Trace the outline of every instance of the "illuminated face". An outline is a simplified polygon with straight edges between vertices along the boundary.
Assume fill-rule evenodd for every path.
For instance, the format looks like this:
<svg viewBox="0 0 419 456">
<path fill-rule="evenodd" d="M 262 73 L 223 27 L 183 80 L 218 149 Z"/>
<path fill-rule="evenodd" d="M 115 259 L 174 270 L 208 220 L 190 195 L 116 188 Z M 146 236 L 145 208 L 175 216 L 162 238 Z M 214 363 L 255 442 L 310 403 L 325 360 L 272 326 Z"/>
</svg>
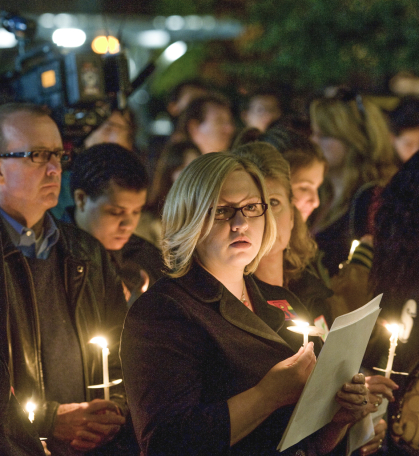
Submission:
<svg viewBox="0 0 419 456">
<path fill-rule="evenodd" d="M 403 163 L 409 160 L 413 155 L 413 154 L 419 150 L 419 128 L 414 128 L 408 129 L 402 131 L 399 136 L 393 136 L 393 144 L 400 159 Z"/>
<path fill-rule="evenodd" d="M 309 167 L 302 168 L 291 174 L 291 184 L 293 195 L 295 205 L 302 215 L 304 221 L 306 221 L 313 211 L 315 209 L 319 206 L 320 201 L 319 199 L 318 190 L 324 179 L 325 164 L 316 160 Z"/>
<path fill-rule="evenodd" d="M 86 148 L 92 147 L 97 144 L 110 143 L 118 144 L 128 150 L 132 150 L 133 146 L 131 138 L 131 132 L 132 128 L 129 123 L 119 111 L 114 111 L 106 121 L 105 121 L 85 139 L 84 143 Z"/>
<path fill-rule="evenodd" d="M 97 198 L 93 199 L 86 195 L 85 192 L 79 189 L 75 191 L 74 197 L 76 205 L 76 211 L 75 216 L 77 225 L 100 241 L 107 250 L 119 250 L 127 243 L 138 223 L 141 213 L 142 208 L 146 201 L 146 190 L 135 191 L 123 188 L 111 181 L 105 192 Z"/>
<path fill-rule="evenodd" d="M 277 235 L 275 243 L 268 255 L 274 255 L 281 254 L 286 249 L 291 237 L 291 232 L 294 225 L 293 207 L 289 200 L 285 187 L 275 179 L 269 178 L 265 180 L 269 196 L 269 203 L 276 221 L 277 231 Z"/>
<path fill-rule="evenodd" d="M 207 270 L 217 277 L 223 274 L 228 274 L 233 270 L 244 271 L 245 266 L 249 264 L 256 256 L 259 251 L 262 241 L 265 223 L 265 216 L 250 218 L 245 218 L 241 212 L 237 211 L 234 217 L 227 221 L 215 221 L 209 234 L 206 238 L 198 243 L 196 249 L 200 261 Z M 262 202 L 260 192 L 251 176 L 245 170 L 238 170 L 231 173 L 227 178 L 221 190 L 218 206 L 226 206 L 241 207 L 247 204 Z"/>
<path fill-rule="evenodd" d="M 254 127 L 264 132 L 272 122 L 280 118 L 282 113 L 278 100 L 273 95 L 262 95 L 256 96 L 251 100 L 248 110 L 244 113 L 243 118 L 246 127 Z"/>
<path fill-rule="evenodd" d="M 344 166 L 346 153 L 346 146 L 343 141 L 333 137 L 328 136 L 324 136 L 316 124 L 312 124 L 312 133 L 311 140 L 318 145 L 321 149 L 328 163 L 330 170 L 340 169 Z"/>
<path fill-rule="evenodd" d="M 227 150 L 231 143 L 235 130 L 232 114 L 228 108 L 211 103 L 207 103 L 205 119 L 200 124 L 196 121 L 192 121 L 192 125 L 189 129 L 192 141 L 198 146 L 202 153 L 219 152 Z"/>
<path fill-rule="evenodd" d="M 24 224 L 35 221 L 39 221 L 47 210 L 57 205 L 61 182 L 61 163 L 54 154 L 48 163 L 33 163 L 30 157 L 20 158 L 0 158 L 0 203 L 2 208 L 18 221 Z M 38 116 L 24 112 L 11 114 L 3 125 L 3 134 L 6 145 L 2 152 L 13 152 L 30 151 L 38 149 L 62 150 L 63 146 L 58 128 L 54 121 L 49 116 Z"/>
</svg>

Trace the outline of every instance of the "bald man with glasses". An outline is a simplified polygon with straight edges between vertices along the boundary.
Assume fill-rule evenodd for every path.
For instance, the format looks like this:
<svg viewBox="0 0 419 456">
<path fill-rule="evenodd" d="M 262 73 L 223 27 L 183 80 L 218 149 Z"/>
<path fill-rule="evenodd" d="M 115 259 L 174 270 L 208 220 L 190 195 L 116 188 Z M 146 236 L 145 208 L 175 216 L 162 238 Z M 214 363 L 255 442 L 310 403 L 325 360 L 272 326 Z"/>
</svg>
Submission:
<svg viewBox="0 0 419 456">
<path fill-rule="evenodd" d="M 110 380 L 122 378 L 118 355 L 119 339 L 126 310 L 121 284 L 102 246 L 91 236 L 75 227 L 56 221 L 47 211 L 57 204 L 60 190 L 62 162 L 68 160 L 57 125 L 41 108 L 30 104 L 11 103 L 0 107 L 0 233 L 4 248 L 5 272 L 9 305 L 8 325 L 9 363 L 11 382 L 17 398 L 23 406 L 30 400 L 36 404 L 34 424 L 40 436 L 48 438 L 48 447 L 53 455 L 73 455 L 81 451 L 90 454 L 130 454 L 126 448 L 119 453 L 115 449 L 107 450 L 124 423 L 127 411 L 124 389 L 120 387 L 111 388 L 110 400 L 103 400 L 103 389 L 89 389 L 88 385 L 103 384 L 100 349 L 88 343 L 93 337 L 102 336 L 108 340 Z"/>
</svg>

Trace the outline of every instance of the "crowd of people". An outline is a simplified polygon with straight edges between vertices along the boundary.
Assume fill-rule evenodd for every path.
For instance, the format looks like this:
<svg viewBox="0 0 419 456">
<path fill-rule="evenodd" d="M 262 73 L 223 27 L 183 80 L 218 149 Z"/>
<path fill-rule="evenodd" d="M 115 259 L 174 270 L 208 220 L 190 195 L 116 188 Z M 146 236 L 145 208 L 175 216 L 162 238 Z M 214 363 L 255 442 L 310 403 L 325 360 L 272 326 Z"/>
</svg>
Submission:
<svg viewBox="0 0 419 456">
<path fill-rule="evenodd" d="M 310 101 L 310 125 L 290 115 L 286 98 L 277 91 L 261 89 L 248 94 L 237 113 L 229 99 L 197 80 L 179 84 L 168 99 L 167 111 L 173 117 L 174 131 L 164 144 L 152 172 L 135 146 L 136 126 L 130 110 L 114 110 L 108 119 L 85 139 L 83 150 L 74 156 L 64 148 L 59 128 L 45 108 L 22 102 L 0 105 L 0 372 L 0 454 L 21 456 L 194 455 L 274 455 L 335 318 L 363 306 L 374 296 L 383 292 L 382 308 L 360 369 L 335 394 L 336 413 L 328 424 L 285 451 L 285 456 L 345 455 L 349 429 L 374 414 L 385 399 L 391 404 L 357 454 L 406 455 L 419 454 L 419 418 L 417 406 L 419 367 L 417 309 L 419 282 L 416 267 L 419 223 L 419 100 L 403 99 L 393 111 L 385 114 L 371 98 L 345 88 Z M 400 324 L 395 370 L 409 375 L 386 377 L 373 370 L 385 367 L 388 354 L 387 322 Z M 301 348 L 301 336 L 287 330 L 299 318 L 321 329 L 325 337 L 314 336 Z M 98 337 L 106 338 L 101 347 L 91 342 Z M 30 402 L 34 406 L 29 415 L 23 410 Z"/>
</svg>

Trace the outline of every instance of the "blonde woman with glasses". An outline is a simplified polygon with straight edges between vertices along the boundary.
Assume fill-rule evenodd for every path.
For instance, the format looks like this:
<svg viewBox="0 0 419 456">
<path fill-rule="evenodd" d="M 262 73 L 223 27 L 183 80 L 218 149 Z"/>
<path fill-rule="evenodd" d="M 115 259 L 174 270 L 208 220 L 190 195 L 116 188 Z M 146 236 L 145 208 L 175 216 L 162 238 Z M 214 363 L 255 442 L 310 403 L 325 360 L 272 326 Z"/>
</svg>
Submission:
<svg viewBox="0 0 419 456">
<path fill-rule="evenodd" d="M 260 260 L 273 245 L 276 235 L 275 221 L 267 200 L 267 194 L 260 171 L 248 160 L 221 153 L 212 153 L 197 158 L 183 171 L 170 190 L 163 211 L 163 255 L 169 270 L 168 277 L 157 282 L 132 305 L 123 330 L 121 355 L 126 389 L 134 426 L 143 455 L 198 455 L 277 455 L 276 448 L 306 381 L 316 362 L 312 342 L 299 349 L 283 330 L 284 312 L 266 302 L 250 274 L 256 270 Z M 363 376 L 358 374 L 338 392 L 336 399 L 341 406 L 331 423 L 315 434 L 286 451 L 284 455 L 320 455 L 329 453 L 343 437 L 349 425 L 365 414 L 368 395 Z"/>
</svg>

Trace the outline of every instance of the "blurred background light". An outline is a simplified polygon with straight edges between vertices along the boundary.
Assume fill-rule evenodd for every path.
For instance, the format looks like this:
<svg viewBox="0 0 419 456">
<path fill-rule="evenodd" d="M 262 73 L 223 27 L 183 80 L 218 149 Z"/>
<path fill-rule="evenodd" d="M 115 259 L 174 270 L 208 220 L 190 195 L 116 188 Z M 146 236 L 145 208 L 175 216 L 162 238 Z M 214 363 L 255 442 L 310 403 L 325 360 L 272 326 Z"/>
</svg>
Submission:
<svg viewBox="0 0 419 456">
<path fill-rule="evenodd" d="M 14 34 L 9 32 L 3 28 L 0 28 L 0 48 L 12 48 L 17 45 L 17 41 Z"/>
<path fill-rule="evenodd" d="M 180 30 L 185 26 L 185 21 L 182 16 L 177 15 L 173 15 L 168 17 L 165 22 L 167 29 L 175 31 Z"/>
<path fill-rule="evenodd" d="M 164 47 L 170 42 L 170 35 L 167 31 L 161 30 L 147 30 L 149 31 L 140 32 L 138 36 L 138 42 L 141 46 L 152 49 L 156 49 Z"/>
<path fill-rule="evenodd" d="M 168 62 L 173 62 L 178 59 L 185 54 L 187 50 L 187 46 L 185 42 L 181 41 L 177 41 L 166 48 L 162 55 L 164 59 Z"/>
<path fill-rule="evenodd" d="M 84 31 L 80 29 L 70 28 L 61 28 L 54 31 L 52 35 L 52 39 L 54 43 L 58 46 L 67 47 L 78 47 L 84 44 L 86 39 L 86 35 Z"/>
<path fill-rule="evenodd" d="M 118 53 L 120 49 L 120 45 L 118 39 L 112 36 L 97 36 L 92 42 L 91 46 L 93 51 L 98 54 L 114 54 Z"/>
</svg>

